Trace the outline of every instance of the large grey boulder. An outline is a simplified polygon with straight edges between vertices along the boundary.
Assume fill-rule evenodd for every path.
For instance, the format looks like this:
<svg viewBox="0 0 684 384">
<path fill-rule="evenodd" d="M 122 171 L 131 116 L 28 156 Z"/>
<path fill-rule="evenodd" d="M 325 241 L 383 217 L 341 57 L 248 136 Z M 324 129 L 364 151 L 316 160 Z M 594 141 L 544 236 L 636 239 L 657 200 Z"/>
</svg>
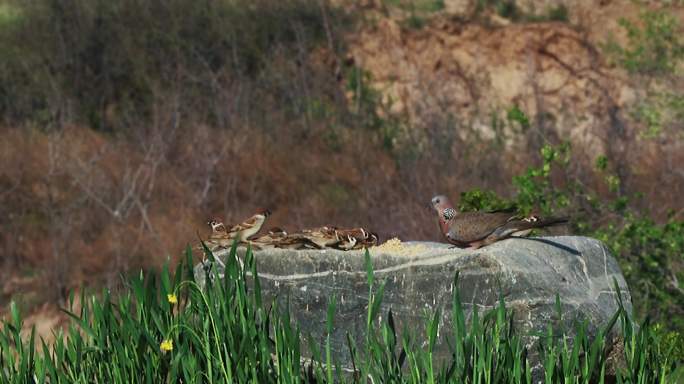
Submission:
<svg viewBox="0 0 684 384">
<path fill-rule="evenodd" d="M 424 328 L 426 314 L 432 314 L 439 306 L 442 316 L 440 328 L 448 330 L 440 333 L 436 355 L 445 357 L 449 354 L 445 335 L 450 333 L 453 284 L 456 271 L 460 271 L 459 288 L 467 317 L 476 305 L 481 313 L 497 305 L 499 294 L 503 294 L 507 308 L 512 309 L 516 328 L 531 346 L 536 340 L 535 333 L 544 332 L 549 324 L 557 320 L 555 303 L 556 293 L 561 297 L 563 323 L 570 325 L 577 319 L 588 319 L 591 329 L 606 323 L 618 310 L 613 280 L 617 280 L 626 309 L 632 311 L 628 288 L 616 261 L 602 242 L 591 238 L 563 236 L 557 237 L 510 239 L 476 250 L 451 249 L 447 244 L 420 242 L 403 243 L 399 246 L 370 248 L 370 253 L 376 279 L 387 283 L 380 313 L 384 318 L 391 309 L 399 331 L 405 326 L 418 333 Z M 301 251 L 276 249 L 254 252 L 265 303 L 276 296 L 281 306 L 289 300 L 292 317 L 299 323 L 303 335 L 309 334 L 320 342 L 324 340 L 329 299 L 334 295 L 338 298 L 332 346 L 337 360 L 344 365 L 348 358 L 346 332 L 350 333 L 361 343 L 367 315 L 368 290 L 364 251 L 311 250 Z M 201 281 L 205 278 L 204 268 L 198 264 L 195 277 Z M 307 341 L 303 340 L 302 345 L 306 351 Z"/>
</svg>

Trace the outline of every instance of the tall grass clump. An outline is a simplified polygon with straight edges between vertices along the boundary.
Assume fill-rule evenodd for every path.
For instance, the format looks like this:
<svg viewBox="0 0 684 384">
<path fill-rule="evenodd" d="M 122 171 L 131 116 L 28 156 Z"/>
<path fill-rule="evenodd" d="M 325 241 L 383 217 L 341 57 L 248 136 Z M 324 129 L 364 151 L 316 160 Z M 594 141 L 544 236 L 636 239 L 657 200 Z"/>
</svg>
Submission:
<svg viewBox="0 0 684 384">
<path fill-rule="evenodd" d="M 368 267 L 368 308 L 365 335 L 360 346 L 347 335 L 350 366 L 342 367 L 331 351 L 331 335 L 340 320 L 335 318 L 336 298 L 329 301 L 323 354 L 316 347 L 318 340 L 310 340 L 311 354 L 304 355 L 300 347 L 301 331 L 291 316 L 288 308 L 273 301 L 264 304 L 253 254 L 248 250 L 242 263 L 234 246 L 226 260 L 222 276 L 215 268 L 207 268 L 204 288 L 194 278 L 190 248 L 173 275 L 166 266 L 158 273 L 139 274 L 127 279 L 127 289 L 117 298 L 105 292 L 95 296 L 81 295 L 81 307 L 76 309 L 73 294 L 67 312 L 71 319 L 65 334 L 57 331 L 55 344 L 49 345 L 43 340 L 36 342 L 34 328 L 28 338 L 23 337 L 21 316 L 15 305 L 0 332 L 0 383 L 162 383 L 246 382 L 271 383 L 328 382 L 463 383 L 531 383 L 534 377 L 544 378 L 546 383 L 576 383 L 605 382 L 610 367 L 613 371 L 611 378 L 623 383 L 670 383 L 683 371 L 673 360 L 648 322 L 639 327 L 634 326 L 620 299 L 617 312 L 610 322 L 590 337 L 585 323 L 578 323 L 572 334 L 550 327 L 548 334 L 542 335 L 536 351 L 529 351 L 522 334 L 515 333 L 511 314 L 502 297 L 495 308 L 481 315 L 475 307 L 468 320 L 459 296 L 458 273 L 455 277 L 452 314 L 454 328 L 440 330 L 440 311 L 425 314 L 424 340 L 413 330 L 399 333 L 391 309 L 383 321 L 379 320 L 385 284 L 374 276 L 368 251 L 365 256 Z M 433 354 L 440 338 L 444 334 L 451 349 L 451 358 L 441 361 Z M 619 327 L 622 348 L 616 353 L 608 336 L 615 327 Z M 530 358 L 532 352 L 538 353 L 538 364 Z M 609 355 L 617 361 L 608 367 Z"/>
</svg>

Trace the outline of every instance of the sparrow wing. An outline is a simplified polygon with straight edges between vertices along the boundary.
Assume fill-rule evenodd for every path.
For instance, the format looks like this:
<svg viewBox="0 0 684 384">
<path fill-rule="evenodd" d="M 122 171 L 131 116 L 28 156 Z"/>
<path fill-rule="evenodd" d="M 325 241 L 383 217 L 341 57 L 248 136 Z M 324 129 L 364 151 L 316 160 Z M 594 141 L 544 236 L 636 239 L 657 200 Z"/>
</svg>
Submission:
<svg viewBox="0 0 684 384">
<path fill-rule="evenodd" d="M 305 239 L 314 244 L 319 248 L 323 248 L 331 246 L 336 244 L 340 241 L 335 228 L 326 226 L 322 227 L 302 230 L 301 233 L 293 234 Z"/>
<path fill-rule="evenodd" d="M 322 248 L 306 237 L 299 234 L 292 234 L 275 240 L 275 246 L 278 248 L 294 249 L 298 249 L 311 248 L 318 249 Z"/>
<path fill-rule="evenodd" d="M 252 245 L 253 249 L 258 250 L 270 249 L 275 248 L 277 244 L 277 240 L 268 235 L 264 235 L 251 240 L 246 240 L 247 243 Z"/>
<path fill-rule="evenodd" d="M 209 236 L 208 240 L 213 241 L 218 241 L 226 239 L 230 239 L 234 236 L 230 236 L 228 233 L 224 232 L 211 232 L 213 233 Z"/>
<path fill-rule="evenodd" d="M 253 228 L 258 222 L 258 218 L 256 214 L 245 221 L 239 224 L 233 226 L 229 231 L 231 233 L 244 231 Z"/>
</svg>

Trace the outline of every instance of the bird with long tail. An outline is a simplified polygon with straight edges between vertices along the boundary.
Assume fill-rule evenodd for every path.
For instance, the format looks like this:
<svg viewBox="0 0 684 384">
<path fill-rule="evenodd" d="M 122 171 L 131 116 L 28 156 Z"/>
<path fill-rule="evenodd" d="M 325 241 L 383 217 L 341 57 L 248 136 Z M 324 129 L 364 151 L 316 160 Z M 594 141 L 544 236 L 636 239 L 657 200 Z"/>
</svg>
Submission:
<svg viewBox="0 0 684 384">
<path fill-rule="evenodd" d="M 523 237 L 528 235 L 532 229 L 552 226 L 567 223 L 569 218 L 563 217 L 553 217 L 543 218 L 536 216 L 521 217 L 508 210 L 501 210 L 489 212 L 478 211 L 474 212 L 458 212 L 448 198 L 443 195 L 437 195 L 431 201 L 432 207 L 438 216 L 439 224 L 442 233 L 448 242 L 460 248 L 476 249 L 512 237 Z"/>
</svg>

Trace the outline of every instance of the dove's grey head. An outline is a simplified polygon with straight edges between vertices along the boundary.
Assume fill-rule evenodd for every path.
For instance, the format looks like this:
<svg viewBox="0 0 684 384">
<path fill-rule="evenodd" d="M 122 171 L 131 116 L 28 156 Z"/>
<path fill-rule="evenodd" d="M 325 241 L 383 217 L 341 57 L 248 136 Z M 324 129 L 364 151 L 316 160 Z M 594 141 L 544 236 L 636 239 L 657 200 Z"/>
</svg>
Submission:
<svg viewBox="0 0 684 384">
<path fill-rule="evenodd" d="M 456 211 L 450 201 L 446 196 L 442 195 L 436 195 L 431 201 L 432 206 L 441 221 L 448 221 L 452 219 L 456 215 Z"/>
<path fill-rule="evenodd" d="M 433 197 L 431 201 L 432 207 L 439 213 L 443 212 L 445 208 L 446 209 L 449 208 L 453 208 L 453 206 L 448 198 L 444 195 L 438 195 L 434 197 Z"/>
</svg>

